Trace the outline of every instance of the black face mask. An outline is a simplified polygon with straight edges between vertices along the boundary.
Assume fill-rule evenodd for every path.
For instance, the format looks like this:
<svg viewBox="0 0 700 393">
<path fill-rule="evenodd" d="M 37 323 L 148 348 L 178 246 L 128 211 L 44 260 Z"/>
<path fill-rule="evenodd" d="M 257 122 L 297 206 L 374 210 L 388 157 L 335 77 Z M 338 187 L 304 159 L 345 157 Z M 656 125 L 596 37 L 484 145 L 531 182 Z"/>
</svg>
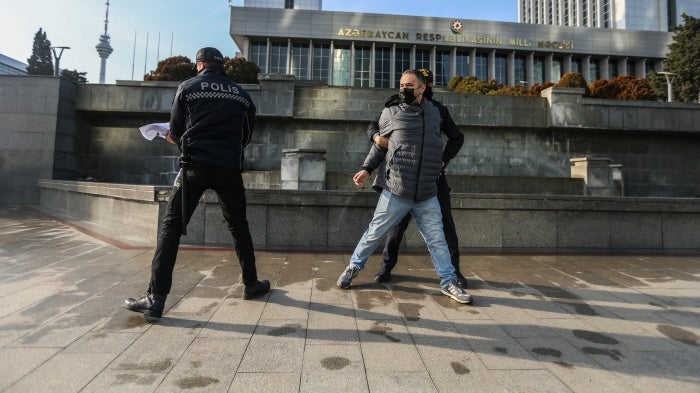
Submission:
<svg viewBox="0 0 700 393">
<path fill-rule="evenodd" d="M 399 90 L 399 96 L 401 103 L 410 104 L 414 102 L 416 98 L 415 93 L 415 89 L 413 88 L 404 88 Z"/>
</svg>

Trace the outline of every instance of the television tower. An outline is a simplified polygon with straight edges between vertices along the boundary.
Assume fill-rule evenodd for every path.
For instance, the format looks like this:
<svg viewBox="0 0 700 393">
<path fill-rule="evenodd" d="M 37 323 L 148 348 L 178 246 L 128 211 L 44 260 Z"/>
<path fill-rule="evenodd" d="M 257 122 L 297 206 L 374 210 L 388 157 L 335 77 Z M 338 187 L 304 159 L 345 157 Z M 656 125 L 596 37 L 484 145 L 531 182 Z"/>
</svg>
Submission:
<svg viewBox="0 0 700 393">
<path fill-rule="evenodd" d="M 100 36 L 100 39 L 96 49 L 101 60 L 99 83 L 104 84 L 105 82 L 106 66 L 106 62 L 109 55 L 114 51 L 110 44 L 110 37 L 108 34 L 108 22 L 109 0 L 107 0 L 105 4 L 107 5 L 106 10 L 104 34 Z"/>
</svg>

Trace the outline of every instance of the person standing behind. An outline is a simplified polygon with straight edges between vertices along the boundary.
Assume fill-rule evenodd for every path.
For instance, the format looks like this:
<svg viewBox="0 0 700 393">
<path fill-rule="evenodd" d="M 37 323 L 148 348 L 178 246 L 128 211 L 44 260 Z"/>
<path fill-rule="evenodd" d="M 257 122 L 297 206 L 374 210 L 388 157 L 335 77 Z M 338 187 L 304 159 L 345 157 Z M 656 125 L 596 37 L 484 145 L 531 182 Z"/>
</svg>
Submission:
<svg viewBox="0 0 700 393">
<path fill-rule="evenodd" d="M 400 82 L 401 104 L 384 108 L 379 120 L 380 135 L 388 138 L 388 151 L 373 144 L 362 168 L 353 178 L 356 185 L 362 185 L 370 175 L 370 171 L 382 165 L 386 167 L 386 177 L 376 177 L 374 188 L 381 192 L 372 221 L 355 248 L 348 265 L 338 278 L 337 285 L 345 290 L 364 267 L 369 257 L 379 244 L 383 236 L 409 212 L 415 216 L 418 227 L 428 246 L 434 266 L 439 277 L 443 294 L 460 303 L 471 303 L 471 297 L 457 283 L 442 227 L 442 219 L 437 198 L 436 179 L 441 170 L 441 154 L 443 142 L 440 132 L 440 113 L 430 101 L 422 98 L 426 87 L 423 75 L 415 69 L 403 72 Z"/>
<path fill-rule="evenodd" d="M 204 191 L 211 188 L 216 192 L 223 214 L 233 238 L 237 256 L 241 265 L 245 300 L 268 293 L 270 286 L 269 280 L 258 281 L 254 249 L 246 216 L 246 203 L 242 175 L 243 150 L 251 138 L 256 108 L 247 91 L 226 76 L 223 66 L 223 57 L 219 50 L 207 46 L 198 51 L 196 57 L 197 76 L 180 83 L 171 109 L 170 130 L 167 136 L 168 142 L 175 144 L 188 153 L 182 158 L 188 165 L 181 172 L 171 193 L 152 262 L 151 277 L 147 292 L 138 298 L 126 298 L 122 306 L 131 311 L 143 313 L 147 322 L 156 322 L 161 318 L 167 296 L 171 288 L 173 272 L 183 228 L 183 219 L 187 223 L 194 212 Z M 183 183 L 180 176 L 186 176 L 185 215 L 183 218 Z"/>
<path fill-rule="evenodd" d="M 455 270 L 458 284 L 463 288 L 467 288 L 467 280 L 460 271 L 460 256 L 458 236 L 451 209 L 450 188 L 446 178 L 444 169 L 458 153 L 464 143 L 464 136 L 455 123 L 446 107 L 440 102 L 433 99 L 432 85 L 433 81 L 433 72 L 427 69 L 419 69 L 426 81 L 426 89 L 423 96 L 430 100 L 439 109 L 441 120 L 440 129 L 446 135 L 448 139 L 442 152 L 442 170 L 437 180 L 437 196 L 441 209 L 443 226 L 452 264 Z M 411 215 L 407 214 L 399 223 L 390 230 L 387 236 L 383 253 L 383 260 L 375 276 L 375 282 L 386 282 L 390 280 L 391 272 L 397 263 L 400 244 L 410 221 Z M 388 139 L 379 135 L 378 118 L 368 126 L 367 133 L 371 141 L 384 148 L 388 147 Z M 399 105 L 399 97 L 395 94 L 386 101 L 385 106 Z M 379 176 L 384 175 L 380 171 Z"/>
</svg>

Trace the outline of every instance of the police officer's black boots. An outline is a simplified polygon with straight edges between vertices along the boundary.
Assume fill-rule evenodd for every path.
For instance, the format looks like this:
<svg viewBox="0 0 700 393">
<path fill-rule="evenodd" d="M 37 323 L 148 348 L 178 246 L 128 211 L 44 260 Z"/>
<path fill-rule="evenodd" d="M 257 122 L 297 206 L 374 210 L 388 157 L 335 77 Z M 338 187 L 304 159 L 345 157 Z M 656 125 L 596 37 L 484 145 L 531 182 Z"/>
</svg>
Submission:
<svg viewBox="0 0 700 393">
<path fill-rule="evenodd" d="M 136 299 L 132 298 L 125 299 L 123 303 L 123 307 L 131 311 L 143 313 L 146 321 L 150 323 L 156 323 L 162 316 L 164 306 L 167 296 L 165 295 L 158 295 L 150 293 L 147 293 Z"/>
<path fill-rule="evenodd" d="M 263 280 L 261 281 L 256 281 L 250 285 L 246 285 L 244 291 L 244 299 L 248 300 L 266 294 L 270 289 L 270 284 L 268 280 Z"/>
</svg>

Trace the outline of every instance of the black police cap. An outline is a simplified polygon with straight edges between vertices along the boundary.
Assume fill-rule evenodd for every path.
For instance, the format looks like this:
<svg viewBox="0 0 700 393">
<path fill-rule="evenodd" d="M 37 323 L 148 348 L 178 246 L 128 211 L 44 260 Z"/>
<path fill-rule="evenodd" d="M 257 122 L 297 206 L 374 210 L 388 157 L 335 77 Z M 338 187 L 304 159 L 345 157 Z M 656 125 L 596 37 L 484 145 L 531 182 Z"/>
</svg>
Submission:
<svg viewBox="0 0 700 393">
<path fill-rule="evenodd" d="M 223 63 L 223 56 L 219 50 L 215 48 L 211 47 L 206 47 L 199 50 L 196 55 L 196 61 L 199 61 L 207 63 Z"/>
</svg>

